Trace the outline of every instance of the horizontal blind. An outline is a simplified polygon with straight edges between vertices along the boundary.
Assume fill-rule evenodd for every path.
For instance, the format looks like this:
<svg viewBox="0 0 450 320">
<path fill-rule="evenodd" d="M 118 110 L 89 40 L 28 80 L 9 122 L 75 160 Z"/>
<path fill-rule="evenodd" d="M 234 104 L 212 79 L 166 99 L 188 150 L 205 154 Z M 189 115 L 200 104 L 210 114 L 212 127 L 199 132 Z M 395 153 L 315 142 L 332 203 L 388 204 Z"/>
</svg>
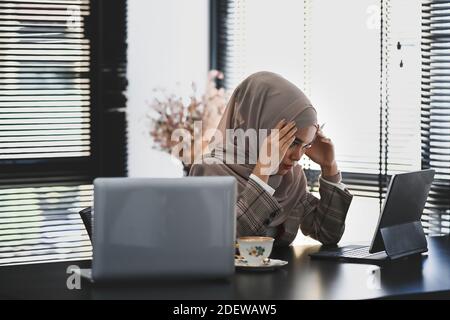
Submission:
<svg viewBox="0 0 450 320">
<path fill-rule="evenodd" d="M 52 1 L 34 0 L 0 1 L 0 160 L 70 157 L 88 157 L 90 153 L 90 41 L 85 35 L 86 30 L 85 19 L 90 13 L 89 0 L 56 0 Z"/>
<path fill-rule="evenodd" d="M 310 99 L 318 110 L 319 122 L 326 122 L 324 132 L 329 133 L 336 147 L 336 157 L 341 170 L 345 172 L 358 173 L 360 177 L 369 182 L 373 180 L 378 184 L 380 144 L 380 35 L 379 25 L 375 22 L 379 17 L 376 10 L 380 9 L 380 1 L 374 0 L 362 0 L 358 1 L 350 0 L 333 1 L 327 0 L 305 0 L 310 3 L 308 16 L 309 58 L 306 62 L 309 66 Z"/>
<path fill-rule="evenodd" d="M 214 36 L 217 38 L 217 68 L 227 75 L 223 81 L 225 88 L 233 90 L 245 78 L 246 74 L 244 70 L 245 62 L 245 29 L 244 24 L 245 22 L 246 2 L 242 0 L 232 0 L 228 1 L 218 1 L 215 3 L 217 12 L 217 35 Z"/>
<path fill-rule="evenodd" d="M 425 215 L 423 222 L 429 234 L 437 234 L 450 233 L 450 1 L 422 0 L 422 88 L 421 125 L 422 147 L 422 167 L 435 169 L 436 173 L 427 203 Z"/>
<path fill-rule="evenodd" d="M 256 71 L 267 70 L 279 73 L 302 89 L 309 97 L 318 110 L 320 123 L 326 123 L 324 131 L 330 135 L 336 146 L 336 156 L 346 182 L 354 194 L 375 197 L 380 197 L 380 139 L 385 137 L 380 132 L 380 26 L 373 22 L 379 20 L 380 0 L 306 0 L 302 1 L 286 0 L 280 1 L 234 0 L 214 1 L 215 9 L 216 47 L 213 67 L 224 71 L 226 88 L 232 90 L 247 76 Z M 301 163 L 306 170 L 320 170 L 319 166 L 306 159 Z M 342 19 L 342 15 L 336 12 L 345 13 L 346 19 Z M 309 176 L 318 176 L 314 172 Z"/>
<path fill-rule="evenodd" d="M 421 4 L 420 0 L 383 0 L 383 22 L 384 39 L 383 48 L 384 52 L 383 67 L 383 86 L 382 90 L 383 104 L 383 136 L 384 134 L 382 153 L 382 173 L 388 175 L 419 170 L 421 165 L 420 114 L 421 68 L 421 49 L 420 45 L 421 39 Z"/>
<path fill-rule="evenodd" d="M 383 132 L 386 126 L 384 93 L 380 92 L 386 81 L 384 72 L 386 35 L 387 23 L 381 24 L 381 0 L 356 1 L 352 0 L 333 1 L 327 0 L 304 0 L 308 5 L 307 21 L 308 43 L 308 56 L 305 62 L 308 66 L 309 78 L 310 98 L 318 110 L 319 123 L 327 123 L 323 131 L 334 141 L 337 161 L 342 174 L 343 181 L 355 196 L 359 196 L 382 199 L 385 189 L 387 176 L 381 172 L 381 152 L 385 145 L 385 136 Z"/>
<path fill-rule="evenodd" d="M 223 71 L 225 75 L 224 84 L 227 89 L 232 90 L 243 80 L 252 73 L 264 70 L 281 74 L 300 87 L 303 88 L 304 44 L 303 34 L 304 24 L 304 1 L 290 0 L 268 0 L 264 1 L 256 0 L 228 0 L 226 1 L 214 1 L 216 19 L 214 22 L 217 28 L 216 41 L 217 46 L 214 67 Z"/>
<path fill-rule="evenodd" d="M 421 169 L 420 147 L 420 14 L 420 0 L 307 0 L 301 1 L 283 1 L 283 7 L 276 1 L 255 2 L 251 0 L 217 1 L 217 62 L 215 66 L 225 71 L 226 85 L 232 89 L 250 72 L 264 69 L 285 71 L 280 73 L 304 90 L 318 110 L 320 123 L 326 123 L 324 131 L 329 134 L 336 146 L 336 156 L 345 182 L 355 195 L 383 199 L 391 175 Z M 320 170 L 318 166 L 306 160 L 302 162 L 305 169 Z M 302 51 L 292 51 L 291 42 L 302 43 Z M 278 12 L 269 19 L 264 15 L 266 11 Z M 288 17 L 294 11 L 298 16 L 293 23 Z M 275 38 L 266 28 L 277 30 Z M 317 178 L 317 173 L 311 172 L 308 176 Z M 302 61 L 300 66 L 292 61 Z M 303 17 L 303 25 L 297 22 Z M 290 25 L 284 25 L 284 21 L 290 21 Z M 265 36 L 260 42 L 260 34 Z M 275 47 L 278 51 L 270 51 Z M 287 68 L 291 73 L 288 77 Z"/>
<path fill-rule="evenodd" d="M 43 262 L 89 258 L 92 250 L 90 241 L 78 213 L 83 208 L 92 204 L 92 187 L 89 177 L 77 176 L 66 176 L 62 173 L 55 177 L 42 176 L 40 177 L 28 178 L 25 184 L 23 178 L 10 179 L 2 178 L 2 185 L 0 189 L 0 265 L 26 263 Z"/>
<path fill-rule="evenodd" d="M 90 0 L 13 0 L 0 2 L 0 265 L 91 258 L 91 245 L 85 229 L 77 211 L 92 204 L 91 140 L 92 136 L 91 125 L 91 38 L 87 19 L 91 13 Z M 61 168 L 70 168 L 70 171 L 61 171 Z"/>
</svg>

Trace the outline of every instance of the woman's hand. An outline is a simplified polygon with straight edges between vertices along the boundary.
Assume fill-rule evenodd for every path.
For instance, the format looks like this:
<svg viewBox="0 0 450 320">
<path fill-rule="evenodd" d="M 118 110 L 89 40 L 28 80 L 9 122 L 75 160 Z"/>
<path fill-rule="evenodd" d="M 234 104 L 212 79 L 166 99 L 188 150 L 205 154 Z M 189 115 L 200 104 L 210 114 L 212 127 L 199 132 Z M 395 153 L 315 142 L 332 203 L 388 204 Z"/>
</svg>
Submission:
<svg viewBox="0 0 450 320">
<path fill-rule="evenodd" d="M 313 161 L 321 166 L 322 174 L 324 176 L 331 176 L 335 175 L 339 172 L 335 158 L 334 146 L 331 139 L 327 138 L 319 128 L 316 138 L 310 148 L 306 150 L 305 154 Z"/>
<path fill-rule="evenodd" d="M 280 163 L 284 157 L 289 147 L 294 140 L 297 129 L 294 121 L 287 123 L 285 119 L 284 119 L 279 122 L 271 133 L 265 139 L 261 146 L 258 160 L 253 171 L 254 174 L 267 183 L 270 175 L 277 172 Z"/>
</svg>

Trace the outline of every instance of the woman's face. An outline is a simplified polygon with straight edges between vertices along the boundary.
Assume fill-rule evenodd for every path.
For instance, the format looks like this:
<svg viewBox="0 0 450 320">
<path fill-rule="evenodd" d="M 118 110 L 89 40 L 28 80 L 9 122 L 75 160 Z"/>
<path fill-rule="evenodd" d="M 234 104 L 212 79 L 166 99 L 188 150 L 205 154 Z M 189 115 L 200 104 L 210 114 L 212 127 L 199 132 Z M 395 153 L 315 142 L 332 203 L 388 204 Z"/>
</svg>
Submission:
<svg viewBox="0 0 450 320">
<path fill-rule="evenodd" d="M 277 174 L 279 175 L 283 175 L 287 173 L 294 166 L 296 162 L 300 160 L 303 155 L 305 151 L 304 146 L 310 144 L 314 139 L 317 132 L 317 127 L 312 125 L 312 126 L 304 128 L 299 129 L 296 133 L 296 138 L 292 145 L 287 151 L 284 157 L 280 163 Z"/>
</svg>

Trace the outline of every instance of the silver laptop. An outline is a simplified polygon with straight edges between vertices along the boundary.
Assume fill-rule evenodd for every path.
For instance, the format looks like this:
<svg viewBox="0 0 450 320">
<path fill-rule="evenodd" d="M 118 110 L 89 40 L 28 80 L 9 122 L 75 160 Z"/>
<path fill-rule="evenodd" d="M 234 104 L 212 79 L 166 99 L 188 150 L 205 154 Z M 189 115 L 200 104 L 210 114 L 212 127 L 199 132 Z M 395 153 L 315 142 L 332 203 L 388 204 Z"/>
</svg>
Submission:
<svg viewBox="0 0 450 320">
<path fill-rule="evenodd" d="M 172 277 L 191 278 L 221 278 L 231 276 L 234 272 L 235 212 L 237 188 L 234 177 L 186 177 L 184 178 L 97 178 L 94 182 L 93 241 L 93 255 L 92 270 L 83 270 L 82 275 L 94 281 L 122 280 L 148 278 Z"/>
</svg>

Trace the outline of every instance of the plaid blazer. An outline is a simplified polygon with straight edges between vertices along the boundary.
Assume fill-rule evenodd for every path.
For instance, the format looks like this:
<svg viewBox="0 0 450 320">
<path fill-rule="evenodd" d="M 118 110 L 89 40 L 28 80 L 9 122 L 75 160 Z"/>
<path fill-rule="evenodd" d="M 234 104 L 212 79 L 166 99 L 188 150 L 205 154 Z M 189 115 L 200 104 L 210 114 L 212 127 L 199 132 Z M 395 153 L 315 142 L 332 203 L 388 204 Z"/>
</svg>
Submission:
<svg viewBox="0 0 450 320">
<path fill-rule="evenodd" d="M 341 238 L 345 228 L 345 219 L 353 196 L 346 189 L 345 191 L 333 185 L 328 183 L 321 178 L 319 187 L 320 199 L 308 192 L 299 200 L 296 206 L 292 209 L 284 223 L 277 228 L 275 238 L 276 240 L 275 245 L 289 245 L 295 238 L 299 229 L 306 235 L 310 236 L 324 244 L 336 244 Z M 237 203 L 237 236 L 260 235 L 268 235 L 269 228 L 268 226 L 271 222 L 283 209 L 275 198 L 272 196 L 260 185 L 256 181 L 249 179 L 243 192 L 240 193 Z"/>
</svg>

